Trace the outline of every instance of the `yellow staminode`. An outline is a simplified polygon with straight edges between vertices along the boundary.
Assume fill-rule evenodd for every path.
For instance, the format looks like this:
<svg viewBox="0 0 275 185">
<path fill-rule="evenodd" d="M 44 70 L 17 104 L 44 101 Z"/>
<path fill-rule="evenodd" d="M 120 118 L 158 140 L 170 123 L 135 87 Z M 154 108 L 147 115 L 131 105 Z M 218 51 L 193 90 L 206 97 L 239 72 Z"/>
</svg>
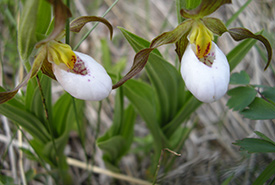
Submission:
<svg viewBox="0 0 275 185">
<path fill-rule="evenodd" d="M 196 56 L 199 58 L 201 58 L 205 56 L 210 52 L 212 44 L 213 37 L 213 33 L 200 22 L 197 22 L 197 23 L 193 25 L 193 27 L 191 31 L 189 40 L 191 44 L 195 43 L 196 47 Z"/>
<path fill-rule="evenodd" d="M 73 69 L 76 61 L 76 56 L 69 45 L 53 40 L 48 43 L 48 61 L 51 62 L 52 62 L 58 65 L 61 63 L 64 63 L 69 69 Z"/>
</svg>

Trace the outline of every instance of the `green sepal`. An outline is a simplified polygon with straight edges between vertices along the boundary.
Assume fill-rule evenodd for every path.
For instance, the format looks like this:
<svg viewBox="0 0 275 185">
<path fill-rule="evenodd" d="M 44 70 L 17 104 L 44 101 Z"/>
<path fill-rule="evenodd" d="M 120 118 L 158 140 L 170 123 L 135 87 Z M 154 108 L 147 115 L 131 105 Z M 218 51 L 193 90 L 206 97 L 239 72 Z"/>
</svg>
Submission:
<svg viewBox="0 0 275 185">
<path fill-rule="evenodd" d="M 189 33 L 191 29 L 193 21 L 191 20 L 187 20 L 178 25 L 174 30 L 167 32 L 165 32 L 153 39 L 150 45 L 150 48 L 156 48 L 165 44 L 169 44 L 177 42 L 181 37 L 187 33 Z"/>
<path fill-rule="evenodd" d="M 42 66 L 41 65 L 41 70 L 43 73 L 44 74 L 51 78 L 51 79 L 56 80 L 56 78 L 53 72 L 52 67 L 52 63 L 51 63 L 46 60 L 44 60 Z"/>
<path fill-rule="evenodd" d="M 179 60 L 180 63 L 182 58 L 182 57 L 187 47 L 189 42 L 187 38 L 187 37 L 189 33 L 189 32 L 185 34 L 176 42 L 175 46 L 176 44 L 176 48 L 175 50 L 178 56 Z"/>
<path fill-rule="evenodd" d="M 227 32 L 227 29 L 223 22 L 219 19 L 210 17 L 206 17 L 202 19 L 202 20 L 204 24 L 210 31 L 219 36 L 220 36 L 224 33 Z"/>
<path fill-rule="evenodd" d="M 213 13 L 214 12 L 221 6 L 224 4 L 231 3 L 231 0 L 202 0 L 201 4 L 196 8 L 191 10 L 181 9 L 180 14 L 185 18 L 190 18 L 195 19 L 202 18 Z"/>
<path fill-rule="evenodd" d="M 234 40 L 239 41 L 244 39 L 251 38 L 261 41 L 264 45 L 267 51 L 268 59 L 267 63 L 264 69 L 265 70 L 266 70 L 270 63 L 272 58 L 272 48 L 268 40 L 263 36 L 259 34 L 259 35 L 254 34 L 250 31 L 248 29 L 242 28 L 232 28 L 228 30 L 228 31 Z"/>
<path fill-rule="evenodd" d="M 144 49 L 137 53 L 135 56 L 133 64 L 129 72 L 115 84 L 113 85 L 112 89 L 115 89 L 119 87 L 125 83 L 127 81 L 133 77 L 141 71 L 145 66 L 148 60 L 150 53 L 155 49 L 153 48 L 146 48 L 148 49 Z"/>
<path fill-rule="evenodd" d="M 79 33 L 83 27 L 86 23 L 93 22 L 100 22 L 106 25 L 108 28 L 110 32 L 110 38 L 112 39 L 113 32 L 113 28 L 111 24 L 110 25 L 109 21 L 102 17 L 92 16 L 83 16 L 79 17 L 73 20 L 70 24 L 70 31 Z"/>
</svg>

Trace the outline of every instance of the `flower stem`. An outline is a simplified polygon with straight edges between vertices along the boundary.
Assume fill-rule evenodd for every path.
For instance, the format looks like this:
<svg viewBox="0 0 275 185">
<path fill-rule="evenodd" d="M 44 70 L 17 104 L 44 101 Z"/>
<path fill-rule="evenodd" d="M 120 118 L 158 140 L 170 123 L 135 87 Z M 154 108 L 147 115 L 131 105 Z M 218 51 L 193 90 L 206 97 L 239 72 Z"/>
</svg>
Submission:
<svg viewBox="0 0 275 185">
<path fill-rule="evenodd" d="M 92 31 L 96 28 L 99 23 L 98 22 L 96 23 L 95 24 L 84 36 L 80 41 L 74 48 L 73 50 L 77 50 L 82 42 L 87 38 Z M 119 0 L 116 0 L 106 11 L 102 16 L 103 17 L 105 17 L 109 12 L 117 3 Z"/>
<path fill-rule="evenodd" d="M 176 156 L 180 157 L 182 155 L 177 153 L 176 152 L 169 149 L 170 148 L 165 148 L 161 150 L 161 152 L 158 163 L 157 168 L 155 173 L 153 183 L 151 184 L 155 185 L 157 181 L 157 177 L 161 164 L 163 157 L 165 151 L 167 151 Z"/>
<path fill-rule="evenodd" d="M 94 157 L 94 156 L 96 152 L 96 141 L 98 137 L 100 130 L 101 117 L 100 117 L 102 106 L 102 101 L 100 101 L 99 104 L 97 115 L 97 120 L 96 131 L 94 141 L 95 139 L 95 144 L 93 146 L 93 152 L 92 157 L 93 155 L 91 163 L 93 165 L 95 164 L 93 164 L 95 160 Z"/>
<path fill-rule="evenodd" d="M 66 44 L 70 44 L 70 20 L 69 17 L 66 21 L 66 35 L 65 40 Z M 67 7 L 70 8 L 70 0 L 67 0 L 66 3 Z"/>
<path fill-rule="evenodd" d="M 85 155 L 86 161 L 88 164 L 88 155 L 85 147 L 84 140 L 84 135 L 82 134 L 80 125 L 78 117 L 77 110 L 76 106 L 75 99 L 72 95 L 71 97 L 72 97 L 73 108 L 75 116 L 75 119 L 76 121 L 79 134 L 81 145 Z"/>
</svg>

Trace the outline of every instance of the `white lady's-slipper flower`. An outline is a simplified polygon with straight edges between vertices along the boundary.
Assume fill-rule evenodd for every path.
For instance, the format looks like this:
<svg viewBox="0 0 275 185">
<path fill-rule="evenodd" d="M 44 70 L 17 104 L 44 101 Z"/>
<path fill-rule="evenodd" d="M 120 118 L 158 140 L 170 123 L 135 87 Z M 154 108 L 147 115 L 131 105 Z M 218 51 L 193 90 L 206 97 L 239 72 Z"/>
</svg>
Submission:
<svg viewBox="0 0 275 185">
<path fill-rule="evenodd" d="M 52 63 L 53 72 L 57 80 L 65 90 L 73 96 L 79 99 L 97 101 L 101 100 L 107 97 L 110 93 L 112 89 L 112 81 L 110 77 L 107 73 L 105 69 L 91 57 L 85 54 L 79 52 L 73 51 L 76 56 L 76 60 L 74 64 L 73 69 L 71 69 L 63 63 L 60 63 L 58 66 L 56 63 Z"/>
<path fill-rule="evenodd" d="M 215 101 L 221 98 L 227 91 L 230 78 L 230 70 L 228 62 L 226 57 L 223 53 L 213 41 L 212 46 L 208 54 L 200 58 L 196 54 L 196 44 L 189 44 L 186 49 L 181 61 L 181 74 L 189 91 L 199 100 L 203 102 L 210 103 Z"/>
</svg>

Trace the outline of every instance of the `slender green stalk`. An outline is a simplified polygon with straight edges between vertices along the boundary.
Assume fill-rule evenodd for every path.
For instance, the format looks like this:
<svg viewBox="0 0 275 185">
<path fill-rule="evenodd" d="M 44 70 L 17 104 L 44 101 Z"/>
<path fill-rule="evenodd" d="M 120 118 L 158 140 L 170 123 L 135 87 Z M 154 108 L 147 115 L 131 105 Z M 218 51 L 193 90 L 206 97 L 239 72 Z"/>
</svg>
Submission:
<svg viewBox="0 0 275 185">
<path fill-rule="evenodd" d="M 36 75 L 37 83 L 39 88 L 42 101 L 43 107 L 45 112 L 46 120 L 46 124 L 50 133 L 51 137 L 51 138 L 53 145 L 56 155 L 58 154 L 57 149 L 55 143 L 54 135 L 52 126 L 50 122 L 49 121 L 49 115 L 47 106 L 45 97 L 43 91 L 40 80 L 38 76 L 39 75 Z"/>
<path fill-rule="evenodd" d="M 66 21 L 66 35 L 65 40 L 66 44 L 69 44 L 70 42 L 70 21 L 69 17 Z M 70 8 L 70 0 L 67 0 L 66 3 L 67 7 Z"/>
<path fill-rule="evenodd" d="M 55 139 L 52 126 L 49 120 L 49 115 L 47 106 L 45 98 L 41 84 L 38 75 L 36 75 L 37 83 L 39 88 L 42 101 L 43 106 L 45 113 L 46 119 L 45 123 L 46 121 L 46 125 L 48 128 L 48 130 L 51 136 L 51 143 L 52 141 L 54 151 L 56 156 L 56 160 L 58 168 L 60 171 L 61 172 L 62 170 L 60 166 L 60 160 L 58 156 L 60 156 L 57 151 L 56 142 L 55 144 Z M 53 178 L 56 180 L 58 179 Z"/>
<path fill-rule="evenodd" d="M 163 156 L 164 150 L 161 150 L 161 152 L 158 163 L 157 168 L 155 173 L 154 178 L 152 185 L 155 185 L 157 181 L 157 177 L 160 167 Z"/>
<path fill-rule="evenodd" d="M 91 165 L 94 165 L 95 159 L 94 157 L 96 152 L 96 142 L 97 139 L 100 131 L 100 127 L 101 119 L 100 115 L 102 107 L 102 101 L 100 101 L 99 104 L 97 115 L 97 120 L 96 131 L 94 140 L 95 142 L 93 145 L 93 151 L 91 157 Z M 92 168 L 89 174 L 89 177 L 93 175 L 93 171 Z M 88 162 L 86 167 L 90 166 L 89 165 Z"/>
<path fill-rule="evenodd" d="M 183 0 L 176 0 L 176 6 L 177 14 L 178 24 L 179 24 L 183 21 L 183 17 L 181 16 L 180 11 L 183 7 Z"/>
<path fill-rule="evenodd" d="M 83 37 L 79 42 L 74 48 L 73 50 L 77 50 L 82 42 L 87 38 L 92 31 L 96 28 L 99 23 L 98 22 L 96 23 L 95 24 Z M 105 17 L 110 11 L 117 3 L 119 0 L 116 0 L 106 11 L 102 16 L 103 17 Z"/>
<path fill-rule="evenodd" d="M 96 134 L 95 139 L 97 139 L 99 134 L 100 129 L 101 117 L 100 115 L 102 107 L 102 101 L 99 102 L 98 114 L 97 117 L 98 115 L 97 123 Z"/>
<path fill-rule="evenodd" d="M 96 141 L 99 135 L 100 130 L 101 116 L 100 116 L 102 108 L 102 101 L 100 101 L 99 104 L 97 115 L 97 123 L 96 127 L 95 140 Z M 93 150 L 93 155 L 91 156 L 94 156 L 94 155 L 96 152 L 96 146 L 94 143 Z M 92 166 L 94 162 L 94 157 L 93 157 L 92 158 Z"/>
<path fill-rule="evenodd" d="M 169 148 L 165 148 L 161 150 L 161 152 L 158 163 L 157 168 L 155 173 L 153 183 L 151 184 L 155 185 L 157 181 L 157 176 L 160 168 L 164 153 L 166 151 L 176 156 L 180 157 L 182 155 L 177 153 L 176 152 L 169 149 Z"/>
<path fill-rule="evenodd" d="M 77 125 L 79 135 L 82 148 L 84 152 L 87 164 L 88 164 L 88 156 L 87 151 L 85 147 L 84 139 L 84 135 L 82 133 L 78 117 L 76 105 L 75 100 L 76 99 L 72 96 L 71 95 L 72 99 L 73 106 L 75 117 L 75 118 Z"/>
</svg>

